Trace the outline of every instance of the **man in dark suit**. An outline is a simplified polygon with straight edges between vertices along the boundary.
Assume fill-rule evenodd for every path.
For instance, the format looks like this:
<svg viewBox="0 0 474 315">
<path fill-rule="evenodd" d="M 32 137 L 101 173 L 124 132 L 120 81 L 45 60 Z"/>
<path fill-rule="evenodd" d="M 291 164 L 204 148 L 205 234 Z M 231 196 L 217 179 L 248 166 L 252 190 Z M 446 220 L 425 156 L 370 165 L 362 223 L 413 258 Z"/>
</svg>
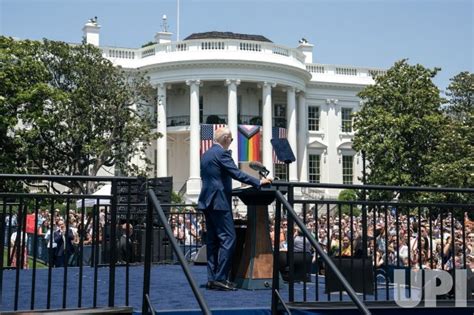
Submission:
<svg viewBox="0 0 474 315">
<path fill-rule="evenodd" d="M 63 220 L 59 220 L 58 225 L 59 229 L 55 231 L 53 235 L 54 241 L 57 245 L 54 252 L 54 263 L 55 267 L 62 267 L 66 265 L 73 254 L 74 253 L 74 249 L 72 241 L 74 240 L 74 234 L 70 227 L 66 234 L 66 226 Z"/>
<path fill-rule="evenodd" d="M 198 202 L 198 209 L 203 211 L 206 219 L 207 235 L 207 253 L 208 279 L 207 288 L 217 290 L 235 290 L 234 285 L 228 281 L 228 276 L 230 271 L 232 258 L 236 241 L 236 235 L 233 221 L 231 201 L 232 195 L 232 179 L 257 187 L 271 183 L 271 180 L 265 178 L 260 180 L 241 171 L 236 165 L 231 156 L 231 152 L 228 148 L 233 140 L 231 132 L 229 128 L 225 127 L 216 130 L 214 134 L 214 145 L 201 157 L 201 171 L 202 187 Z"/>
</svg>

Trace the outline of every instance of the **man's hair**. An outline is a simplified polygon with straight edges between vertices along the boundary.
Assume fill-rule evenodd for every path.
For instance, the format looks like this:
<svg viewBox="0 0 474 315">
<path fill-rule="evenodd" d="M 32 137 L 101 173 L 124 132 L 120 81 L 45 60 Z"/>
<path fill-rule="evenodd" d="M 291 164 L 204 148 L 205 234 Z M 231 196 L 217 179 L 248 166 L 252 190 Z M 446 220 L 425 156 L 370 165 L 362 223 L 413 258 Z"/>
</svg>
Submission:
<svg viewBox="0 0 474 315">
<path fill-rule="evenodd" d="M 220 145 L 223 141 L 225 136 L 229 135 L 231 132 L 229 128 L 227 127 L 222 127 L 218 129 L 214 132 L 214 142 L 220 143 Z"/>
</svg>

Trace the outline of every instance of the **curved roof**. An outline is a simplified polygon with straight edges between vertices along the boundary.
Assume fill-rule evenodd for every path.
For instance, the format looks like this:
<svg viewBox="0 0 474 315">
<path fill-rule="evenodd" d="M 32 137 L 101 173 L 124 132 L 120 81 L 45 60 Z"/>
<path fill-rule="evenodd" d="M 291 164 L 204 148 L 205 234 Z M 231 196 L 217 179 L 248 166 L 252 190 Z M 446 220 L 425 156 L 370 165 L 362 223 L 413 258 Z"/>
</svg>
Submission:
<svg viewBox="0 0 474 315">
<path fill-rule="evenodd" d="M 236 33 L 230 32 L 223 32 L 211 31 L 213 32 L 194 33 L 185 38 L 184 40 L 207 39 L 232 39 L 247 40 L 264 42 L 268 42 L 272 43 L 272 41 L 261 35 L 243 34 Z"/>
</svg>

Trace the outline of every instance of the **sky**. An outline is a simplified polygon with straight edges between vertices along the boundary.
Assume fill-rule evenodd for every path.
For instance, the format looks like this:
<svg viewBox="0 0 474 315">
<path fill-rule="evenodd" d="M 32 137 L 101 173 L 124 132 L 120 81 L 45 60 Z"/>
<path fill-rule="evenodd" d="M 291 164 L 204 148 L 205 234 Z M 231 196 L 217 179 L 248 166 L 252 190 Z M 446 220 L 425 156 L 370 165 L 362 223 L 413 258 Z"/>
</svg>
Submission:
<svg viewBox="0 0 474 315">
<path fill-rule="evenodd" d="M 438 67 L 442 69 L 433 80 L 442 91 L 449 85 L 449 79 L 462 71 L 474 72 L 474 0 L 180 0 L 180 40 L 195 32 L 218 31 L 227 31 L 239 33 L 263 35 L 277 44 L 295 48 L 302 36 L 314 45 L 313 62 L 317 63 L 382 68 L 390 68 L 397 60 L 408 58 L 410 64 L 419 63 L 428 68 Z M 177 0 L 0 0 L 0 34 L 23 39 L 48 39 L 80 43 L 82 36 L 82 27 L 89 18 L 96 16 L 101 26 L 100 45 L 136 48 L 153 39 L 155 33 L 161 30 L 163 13 L 168 16 L 169 32 L 177 33 Z"/>
</svg>

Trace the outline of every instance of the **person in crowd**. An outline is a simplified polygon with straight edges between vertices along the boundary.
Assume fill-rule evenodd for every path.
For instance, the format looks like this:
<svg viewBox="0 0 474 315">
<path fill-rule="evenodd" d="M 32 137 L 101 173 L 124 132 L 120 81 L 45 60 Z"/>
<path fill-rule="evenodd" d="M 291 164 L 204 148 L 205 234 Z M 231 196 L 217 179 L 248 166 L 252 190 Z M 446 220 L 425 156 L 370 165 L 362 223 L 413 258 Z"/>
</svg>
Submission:
<svg viewBox="0 0 474 315">
<path fill-rule="evenodd" d="M 24 230 L 21 234 L 16 231 L 11 234 L 10 241 L 10 267 L 19 267 L 24 269 L 28 269 L 28 252 L 27 247 L 28 237 Z"/>
<path fill-rule="evenodd" d="M 227 127 L 217 129 L 214 133 L 214 145 L 201 157 L 201 171 L 202 187 L 198 202 L 197 208 L 203 212 L 206 218 L 207 236 L 208 281 L 207 286 L 209 289 L 220 290 L 235 290 L 234 285 L 228 281 L 231 264 L 236 241 L 236 234 L 233 221 L 231 200 L 232 196 L 232 179 L 257 187 L 271 183 L 271 180 L 265 178 L 260 180 L 241 171 L 235 164 L 230 151 L 228 149 L 233 140 L 231 130 Z"/>
<path fill-rule="evenodd" d="M 91 245 L 92 243 L 92 236 L 90 232 L 91 230 L 87 228 L 85 228 L 81 221 L 77 227 L 77 236 L 74 240 L 74 244 L 77 246 L 80 246 L 80 241 L 82 236 L 83 241 L 83 245 Z"/>
<path fill-rule="evenodd" d="M 132 237 L 133 233 L 133 225 L 129 223 L 124 223 L 121 227 L 122 234 L 121 234 L 118 245 L 118 253 L 119 251 L 118 259 L 120 263 L 133 263 L 135 260 L 133 248 L 133 241 Z"/>
<path fill-rule="evenodd" d="M 184 230 L 184 244 L 187 245 L 195 245 L 197 240 L 198 236 L 197 230 L 195 226 L 191 221 L 191 219 L 189 216 L 185 219 Z"/>
<path fill-rule="evenodd" d="M 178 213 L 177 222 L 177 223 L 173 231 L 174 235 L 180 244 L 184 244 L 186 235 L 185 232 L 184 216 L 179 214 Z"/>
<path fill-rule="evenodd" d="M 311 254 L 312 254 L 313 250 L 313 248 L 311 244 L 308 239 L 304 237 L 302 232 L 299 227 L 295 227 L 294 230 L 294 252 L 305 252 Z"/>
<path fill-rule="evenodd" d="M 342 238 L 341 256 L 346 257 L 353 255 L 352 254 L 352 247 L 350 241 L 350 239 L 348 235 L 344 235 L 343 240 Z"/>
<path fill-rule="evenodd" d="M 69 228 L 66 232 L 66 226 L 64 221 L 60 220 L 58 223 L 58 228 L 53 234 L 54 241 L 57 245 L 54 252 L 54 267 L 62 267 L 68 264 L 69 260 L 74 252 L 73 242 L 74 238 L 73 231 Z"/>
</svg>

